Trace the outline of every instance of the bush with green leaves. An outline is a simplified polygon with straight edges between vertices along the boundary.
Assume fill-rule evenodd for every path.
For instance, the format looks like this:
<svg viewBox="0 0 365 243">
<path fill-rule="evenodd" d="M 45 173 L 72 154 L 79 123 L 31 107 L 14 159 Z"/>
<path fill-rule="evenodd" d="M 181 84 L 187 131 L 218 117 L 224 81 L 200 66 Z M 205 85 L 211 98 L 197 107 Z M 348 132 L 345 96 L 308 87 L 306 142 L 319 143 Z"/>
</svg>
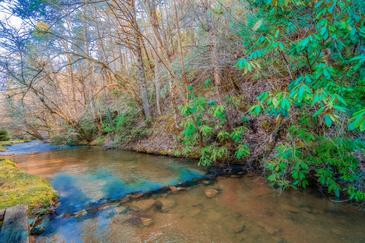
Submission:
<svg viewBox="0 0 365 243">
<path fill-rule="evenodd" d="M 76 130 L 78 134 L 78 140 L 81 141 L 85 140 L 88 142 L 92 141 L 96 137 L 98 133 L 98 129 L 94 121 L 90 119 L 84 119 L 80 121 L 79 125 Z M 72 142 L 71 140 L 70 142 Z"/>
<path fill-rule="evenodd" d="M 102 124 L 103 132 L 106 133 L 114 133 L 123 132 L 123 130 L 128 129 L 131 124 L 135 124 L 136 121 L 138 117 L 137 113 L 133 111 L 126 111 L 128 112 L 123 112 L 119 114 L 114 117 L 112 116 L 111 112 L 107 112 L 106 117 L 103 122 Z"/>
<path fill-rule="evenodd" d="M 214 100 L 209 100 L 203 96 L 195 96 L 192 86 L 189 86 L 189 102 L 184 105 L 180 108 L 182 114 L 184 118 L 182 124 L 183 128 L 182 135 L 182 139 L 185 154 L 198 153 L 199 161 L 199 165 L 206 166 L 210 166 L 217 162 L 225 160 L 232 160 L 234 157 L 237 161 L 243 159 L 250 154 L 250 150 L 248 146 L 244 141 L 244 136 L 247 129 L 245 126 L 241 126 L 233 128 L 228 127 L 226 109 L 224 105 L 218 103 Z"/>
<path fill-rule="evenodd" d="M 138 124 L 140 114 L 136 110 L 132 109 L 131 110 L 121 113 L 114 117 L 112 117 L 111 112 L 107 113 L 106 118 L 103 122 L 102 125 L 103 132 L 110 135 L 115 136 L 118 142 L 123 144 L 144 138 L 150 134 L 150 130 L 148 129 L 149 123 L 148 121 L 143 121 L 142 123 Z"/>
<path fill-rule="evenodd" d="M 8 131 L 4 129 L 0 129 L 0 141 L 6 141 L 10 140 L 10 137 Z"/>
<path fill-rule="evenodd" d="M 276 117 L 290 126 L 285 144 L 276 147 L 276 156 L 267 166 L 269 174 L 269 180 L 282 188 L 292 187 L 297 188 L 307 188 L 310 179 L 314 179 L 329 192 L 339 197 L 343 194 L 347 194 L 349 198 L 358 201 L 364 201 L 364 173 L 360 168 L 360 162 L 353 154 L 361 150 L 360 144 L 361 132 L 365 131 L 365 94 L 364 43 L 365 39 L 364 12 L 365 2 L 360 0 L 337 0 L 303 1 L 293 0 L 281 1 L 253 0 L 248 2 L 252 8 L 241 34 L 246 51 L 245 56 L 237 61 L 237 66 L 247 75 L 272 70 L 273 78 L 288 80 L 287 89 L 262 93 L 258 98 L 258 103 L 250 109 L 251 114 L 256 115 L 265 114 Z M 314 126 L 310 127 L 297 121 L 309 115 L 314 122 Z"/>
<path fill-rule="evenodd" d="M 276 153 L 274 159 L 270 161 L 265 165 L 269 173 L 268 180 L 273 184 L 282 189 L 290 188 L 299 189 L 304 189 L 308 187 L 310 178 L 315 178 L 319 185 L 327 192 L 336 196 L 336 198 L 340 198 L 341 194 L 346 195 L 351 199 L 357 201 L 365 201 L 365 179 L 364 174 L 359 167 L 359 162 L 355 155 L 355 151 L 364 149 L 365 145 L 362 141 L 339 137 L 331 138 L 324 136 L 320 136 L 306 129 L 295 126 L 291 126 L 287 135 L 286 143 L 276 146 Z"/>
</svg>

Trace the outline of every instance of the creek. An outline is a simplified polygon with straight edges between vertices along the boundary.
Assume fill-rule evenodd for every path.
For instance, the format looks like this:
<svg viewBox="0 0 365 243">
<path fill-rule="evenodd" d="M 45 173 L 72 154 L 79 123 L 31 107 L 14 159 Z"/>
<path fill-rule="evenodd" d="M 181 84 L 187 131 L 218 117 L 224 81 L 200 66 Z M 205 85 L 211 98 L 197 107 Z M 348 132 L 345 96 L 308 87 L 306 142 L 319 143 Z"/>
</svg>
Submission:
<svg viewBox="0 0 365 243">
<path fill-rule="evenodd" d="M 263 178 L 255 176 L 231 177 L 219 177 L 210 183 L 206 179 L 205 171 L 189 161 L 167 157 L 150 155 L 132 152 L 111 150 L 107 151 L 97 147 L 57 148 L 43 149 L 34 155 L 15 151 L 11 158 L 21 168 L 31 174 L 40 176 L 50 181 L 60 196 L 55 214 L 44 222 L 44 232 L 32 239 L 38 242 L 245 242 L 365 242 L 365 213 L 348 204 L 334 203 L 313 193 L 293 192 L 279 193 L 268 186 Z M 160 191 L 169 186 L 185 184 L 198 180 L 205 182 L 179 189 Z M 135 195 L 150 193 L 148 198 L 140 198 L 121 203 L 122 199 L 131 194 Z M 209 196 L 209 190 L 218 194 Z"/>
</svg>

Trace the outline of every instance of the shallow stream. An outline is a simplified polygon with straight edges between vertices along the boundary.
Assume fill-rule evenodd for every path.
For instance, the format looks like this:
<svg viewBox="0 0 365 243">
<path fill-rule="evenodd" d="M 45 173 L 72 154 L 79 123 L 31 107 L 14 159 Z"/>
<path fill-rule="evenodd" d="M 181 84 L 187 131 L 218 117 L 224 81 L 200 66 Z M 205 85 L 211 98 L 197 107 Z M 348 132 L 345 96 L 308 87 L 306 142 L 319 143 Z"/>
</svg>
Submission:
<svg viewBox="0 0 365 243">
<path fill-rule="evenodd" d="M 143 193 L 157 190 L 164 187 L 199 179 L 204 179 L 206 173 L 192 163 L 172 158 L 120 151 L 106 151 L 96 148 L 76 148 L 72 149 L 34 154 L 23 154 L 13 155 L 12 159 L 23 169 L 32 174 L 49 179 L 61 197 L 55 216 L 44 224 L 45 232 L 32 239 L 38 242 L 247 242 L 365 242 L 365 213 L 348 204 L 334 203 L 327 199 L 307 193 L 293 192 L 279 193 L 271 189 L 262 177 L 225 178 L 221 177 L 211 184 L 199 184 L 174 193 L 170 192 L 154 194 L 151 197 L 120 203 L 120 199 L 131 193 Z M 218 195 L 206 195 L 210 188 Z"/>
</svg>

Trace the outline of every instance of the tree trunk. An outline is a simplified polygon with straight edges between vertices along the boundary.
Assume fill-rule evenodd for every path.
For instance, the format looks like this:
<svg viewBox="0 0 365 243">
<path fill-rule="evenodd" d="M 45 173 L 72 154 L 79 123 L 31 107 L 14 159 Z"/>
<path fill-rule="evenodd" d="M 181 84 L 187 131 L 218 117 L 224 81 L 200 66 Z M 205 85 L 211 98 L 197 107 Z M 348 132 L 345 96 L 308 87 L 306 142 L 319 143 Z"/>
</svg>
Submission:
<svg viewBox="0 0 365 243">
<path fill-rule="evenodd" d="M 136 49 L 136 55 L 137 63 L 136 61 L 137 69 L 137 80 L 139 88 L 140 96 L 142 102 L 144 114 L 146 119 L 150 119 L 151 117 L 150 107 L 148 97 L 148 93 L 146 85 L 146 79 L 144 66 L 142 56 L 142 48 L 140 44 Z M 139 42 L 141 41 L 139 37 L 138 36 Z"/>
</svg>

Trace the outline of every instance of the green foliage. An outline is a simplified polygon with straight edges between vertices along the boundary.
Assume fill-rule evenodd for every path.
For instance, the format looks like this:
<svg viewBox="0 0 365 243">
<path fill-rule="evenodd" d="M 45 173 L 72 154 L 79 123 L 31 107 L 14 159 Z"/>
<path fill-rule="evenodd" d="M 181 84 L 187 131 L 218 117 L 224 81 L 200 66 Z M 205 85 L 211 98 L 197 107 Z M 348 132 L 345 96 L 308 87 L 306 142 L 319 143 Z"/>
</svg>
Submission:
<svg viewBox="0 0 365 243">
<path fill-rule="evenodd" d="M 354 110 L 358 110 L 351 121 L 350 127 L 354 129 L 365 130 L 364 111 L 365 101 L 361 95 L 354 97 L 353 93 L 359 89 L 363 90 L 365 76 L 363 70 L 363 66 L 365 59 L 363 54 L 364 48 L 362 44 L 364 40 L 364 19 L 361 15 L 364 4 L 360 1 L 319 1 L 315 4 L 311 1 L 302 1 L 290 0 L 285 2 L 277 1 L 252 1 L 251 5 L 258 8 L 257 12 L 251 15 L 245 30 L 249 29 L 251 33 L 242 34 L 245 45 L 249 52 L 247 56 L 238 61 L 237 66 L 246 73 L 262 71 L 255 63 L 269 60 L 273 58 L 277 60 L 277 64 L 281 70 L 291 77 L 288 91 L 282 91 L 270 93 L 266 92 L 259 96 L 259 104 L 251 108 L 251 113 L 257 115 L 263 112 L 276 116 L 288 116 L 293 107 L 298 107 L 312 111 L 321 123 L 329 127 L 341 123 L 340 116 L 349 116 Z"/>
<path fill-rule="evenodd" d="M 129 111 L 121 113 L 114 117 L 108 112 L 102 124 L 103 133 L 117 137 L 117 141 L 123 144 L 144 138 L 150 134 L 150 130 L 148 128 L 149 124 L 148 121 L 145 121 L 139 124 L 138 125 L 139 118 L 139 114 L 133 108 Z"/>
<path fill-rule="evenodd" d="M 210 166 L 215 162 L 220 161 L 223 159 L 228 157 L 228 151 L 226 147 L 218 147 L 213 145 L 209 145 L 204 147 L 201 149 L 201 156 L 199 161 L 199 165 L 204 166 Z"/>
<path fill-rule="evenodd" d="M 354 152 L 365 148 L 362 141 L 357 141 L 340 137 L 332 138 L 316 135 L 305 129 L 293 126 L 289 129 L 288 138 L 288 143 L 277 146 L 275 158 L 267 163 L 266 167 L 269 173 L 268 180 L 273 184 L 283 189 L 290 187 L 297 189 L 301 188 L 304 189 L 309 185 L 308 179 L 311 177 L 315 178 L 318 183 L 327 190 L 328 193 L 333 194 L 338 198 L 342 195 L 346 195 L 350 198 L 359 201 L 365 200 L 365 194 L 363 186 L 365 181 L 364 175 L 359 167 L 359 160 L 354 156 Z"/>
<path fill-rule="evenodd" d="M 8 131 L 4 129 L 0 129 L 0 141 L 6 141 L 10 140 L 10 137 Z"/>
<path fill-rule="evenodd" d="M 102 124 L 103 132 L 108 133 L 115 133 L 124 132 L 122 131 L 126 129 L 131 127 L 127 127 L 135 123 L 136 119 L 138 118 L 138 114 L 132 111 L 128 112 L 126 112 L 119 114 L 116 117 L 112 118 L 110 112 L 108 112 L 106 118 L 103 122 Z"/>
<path fill-rule="evenodd" d="M 364 132 L 365 130 L 365 109 L 363 109 L 359 111 L 354 113 L 352 119 L 351 117 L 350 122 L 349 129 L 352 130 L 358 129 L 359 130 L 362 132 Z"/>
<path fill-rule="evenodd" d="M 354 153 L 362 149 L 355 137 L 361 134 L 350 135 L 344 128 L 345 123 L 350 131 L 365 132 L 364 61 L 364 47 L 365 35 L 363 10 L 365 6 L 363 1 L 332 0 L 306 1 L 289 0 L 285 1 L 271 1 L 253 0 L 248 2 L 253 9 L 241 34 L 246 52 L 244 57 L 237 61 L 237 66 L 247 75 L 256 76 L 268 70 L 275 70 L 270 74 L 276 78 L 290 79 L 286 89 L 264 92 L 258 97 L 258 103 L 250 108 L 250 114 L 256 116 L 262 114 L 283 118 L 277 120 L 292 124 L 289 130 L 284 144 L 277 146 L 275 158 L 266 165 L 269 181 L 283 189 L 288 188 L 306 188 L 313 178 L 330 193 L 338 197 L 346 194 L 351 200 L 364 201 L 364 173 L 360 168 L 360 161 L 354 157 Z M 336 137 L 327 134 L 335 133 Z"/>
<path fill-rule="evenodd" d="M 78 136 L 77 140 L 81 141 L 85 140 L 88 142 L 92 141 L 96 136 L 98 132 L 98 129 L 94 121 L 89 119 L 83 119 L 79 124 L 79 126 L 75 129 L 79 136 Z M 75 142 L 77 143 L 78 141 L 71 141 L 76 139 L 72 139 L 72 136 L 70 136 L 70 140 L 67 141 L 67 144 L 74 144 Z"/>
<path fill-rule="evenodd" d="M 105 137 L 101 136 L 97 136 L 95 140 L 90 144 L 93 145 L 101 146 L 105 144 Z"/>
<path fill-rule="evenodd" d="M 244 144 L 243 145 L 239 145 L 236 152 L 235 153 L 235 157 L 239 160 L 245 158 L 250 155 L 250 150 L 248 146 L 249 145 Z"/>
<path fill-rule="evenodd" d="M 244 142 L 244 136 L 247 129 L 243 126 L 234 128 L 230 128 L 227 124 L 227 116 L 225 106 L 220 104 L 213 100 L 208 100 L 203 96 L 196 96 L 192 88 L 190 87 L 189 102 L 180 108 L 182 114 L 184 118 L 182 124 L 183 128 L 182 135 L 182 142 L 185 147 L 183 153 L 186 154 L 192 154 L 199 153 L 199 165 L 204 166 L 210 166 L 221 161 L 235 158 L 239 160 L 243 159 L 248 156 L 250 152 L 249 148 Z"/>
<path fill-rule="evenodd" d="M 65 136 L 57 135 L 53 136 L 52 136 L 50 140 L 52 141 L 49 141 L 53 144 L 59 145 L 66 144 L 66 140 Z"/>
</svg>

